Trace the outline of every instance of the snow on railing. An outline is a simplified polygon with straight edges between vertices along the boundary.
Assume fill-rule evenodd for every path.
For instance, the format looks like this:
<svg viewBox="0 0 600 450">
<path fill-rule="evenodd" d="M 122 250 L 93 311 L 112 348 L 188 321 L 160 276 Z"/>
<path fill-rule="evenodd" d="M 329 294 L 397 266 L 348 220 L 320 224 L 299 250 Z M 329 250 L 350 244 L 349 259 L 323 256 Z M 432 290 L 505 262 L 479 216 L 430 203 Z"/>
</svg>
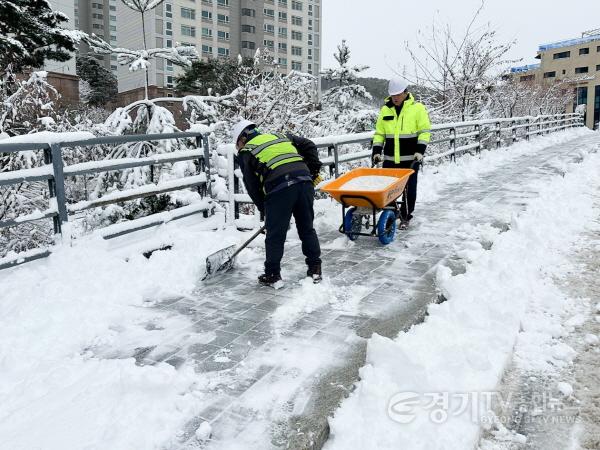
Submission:
<svg viewBox="0 0 600 450">
<path fill-rule="evenodd" d="M 214 211 L 215 205 L 211 197 L 211 183 L 210 152 L 207 138 L 201 132 L 173 133 L 142 135 L 95 137 L 90 133 L 53 133 L 43 132 L 0 140 L 0 153 L 11 153 L 35 150 L 43 150 L 46 164 L 40 167 L 0 173 L 0 186 L 16 185 L 25 182 L 48 181 L 50 197 L 48 209 L 0 221 L 0 229 L 49 218 L 53 218 L 55 235 L 68 234 L 69 215 L 83 210 L 151 196 L 192 187 L 198 188 L 203 200 L 180 212 L 173 212 L 144 220 L 134 220 L 120 224 L 103 234 L 104 237 L 113 237 L 148 227 L 150 223 L 158 224 L 194 213 L 202 212 L 206 216 Z M 132 189 L 113 192 L 96 199 L 68 204 L 65 192 L 65 176 L 78 176 L 186 161 L 198 160 L 199 174 L 142 186 Z M 197 149 L 180 151 L 139 158 L 123 158 L 64 165 L 62 153 L 62 148 L 85 147 L 106 144 L 118 144 L 138 142 L 149 142 L 193 138 Z M 38 258 L 49 253 L 47 249 L 22 256 L 0 259 L 0 269 L 9 267 Z"/>
</svg>

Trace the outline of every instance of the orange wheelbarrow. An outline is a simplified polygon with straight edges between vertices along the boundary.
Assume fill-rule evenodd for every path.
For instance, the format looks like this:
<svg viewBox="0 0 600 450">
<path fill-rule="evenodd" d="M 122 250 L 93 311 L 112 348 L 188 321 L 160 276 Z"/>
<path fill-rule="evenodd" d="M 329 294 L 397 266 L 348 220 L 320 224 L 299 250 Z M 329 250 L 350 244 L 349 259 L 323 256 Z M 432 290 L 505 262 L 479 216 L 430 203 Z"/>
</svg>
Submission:
<svg viewBox="0 0 600 450">
<path fill-rule="evenodd" d="M 408 179 L 415 170 L 407 169 L 356 168 L 321 187 L 320 190 L 326 192 L 341 204 L 343 221 L 338 231 L 344 234 L 351 240 L 355 240 L 360 236 L 369 236 L 378 237 L 380 242 L 384 245 L 391 243 L 395 237 L 397 220 L 400 212 L 397 200 L 404 192 Z M 363 233 L 363 227 L 367 232 Z"/>
</svg>

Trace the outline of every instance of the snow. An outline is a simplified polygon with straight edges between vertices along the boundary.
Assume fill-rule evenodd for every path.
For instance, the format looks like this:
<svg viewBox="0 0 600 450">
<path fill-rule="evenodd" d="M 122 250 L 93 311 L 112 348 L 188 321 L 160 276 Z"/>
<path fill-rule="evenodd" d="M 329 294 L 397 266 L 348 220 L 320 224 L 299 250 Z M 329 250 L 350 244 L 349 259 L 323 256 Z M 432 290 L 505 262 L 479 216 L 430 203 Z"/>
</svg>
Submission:
<svg viewBox="0 0 600 450">
<path fill-rule="evenodd" d="M 487 414 L 486 404 L 481 397 L 472 397 L 468 409 L 456 414 L 457 394 L 494 392 L 516 345 L 516 362 L 522 367 L 534 370 L 557 370 L 568 365 L 574 356 L 574 350 L 554 338 L 568 332 L 564 314 L 578 315 L 581 301 L 567 298 L 552 280 L 569 268 L 565 254 L 597 212 L 594 208 L 594 192 L 599 185 L 600 155 L 585 152 L 583 164 L 567 166 L 564 176 L 558 174 L 541 187 L 539 197 L 529 201 L 526 211 L 513 218 L 511 229 L 494 237 L 491 249 L 471 247 L 466 273 L 454 275 L 440 268 L 438 275 L 441 290 L 448 301 L 429 306 L 426 321 L 393 339 L 374 335 L 368 343 L 366 365 L 360 369 L 360 379 L 354 391 L 330 420 L 332 439 L 325 445 L 326 450 L 353 448 L 374 449 L 408 448 L 415 449 L 443 448 L 447 450 L 473 448 L 479 436 L 479 423 Z M 416 404 L 408 404 L 406 395 L 414 392 Z M 557 210 L 569 210 L 569 214 L 555 215 Z M 400 421 L 409 418 L 410 423 Z"/>
<path fill-rule="evenodd" d="M 339 189 L 350 191 L 381 191 L 386 189 L 390 185 L 398 180 L 398 178 L 390 176 L 368 175 L 370 176 L 361 176 L 353 178 L 342 185 Z"/>
<path fill-rule="evenodd" d="M 35 143 L 44 143 L 48 144 L 65 143 L 83 140 L 92 139 L 96 137 L 95 135 L 89 132 L 56 132 L 43 131 L 17 136 L 0 139 L 0 144 Z"/>
<path fill-rule="evenodd" d="M 573 393 L 573 388 L 570 383 L 564 382 L 560 382 L 557 384 L 557 388 L 561 394 L 567 397 L 571 396 Z"/>
</svg>

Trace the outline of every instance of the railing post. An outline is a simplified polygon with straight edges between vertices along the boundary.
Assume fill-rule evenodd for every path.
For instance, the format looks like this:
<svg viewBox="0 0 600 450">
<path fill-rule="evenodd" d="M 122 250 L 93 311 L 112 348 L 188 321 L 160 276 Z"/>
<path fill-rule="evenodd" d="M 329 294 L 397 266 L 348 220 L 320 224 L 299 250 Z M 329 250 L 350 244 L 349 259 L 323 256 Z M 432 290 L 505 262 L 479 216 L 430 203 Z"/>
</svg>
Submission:
<svg viewBox="0 0 600 450">
<path fill-rule="evenodd" d="M 530 119 L 531 118 L 527 117 L 526 122 L 526 131 L 525 140 L 528 141 L 529 141 L 530 137 L 529 132 L 530 134 Z"/>
<path fill-rule="evenodd" d="M 201 136 L 198 137 L 202 140 L 202 145 L 204 152 L 204 166 L 206 177 L 206 192 L 209 197 L 212 197 L 211 174 L 211 164 L 210 157 L 211 159 L 209 139 L 207 135 Z"/>
<path fill-rule="evenodd" d="M 334 152 L 334 147 L 333 145 L 329 145 L 327 149 L 328 157 L 329 157 L 333 156 Z M 330 165 L 329 168 L 329 174 L 330 176 L 334 176 L 335 172 L 334 169 L 334 165 Z"/>
<path fill-rule="evenodd" d="M 334 174 L 335 178 L 338 178 L 339 174 L 339 157 L 337 144 L 334 144 L 333 146 L 334 160 Z"/>
<path fill-rule="evenodd" d="M 495 134 L 496 140 L 496 147 L 497 149 L 500 148 L 501 144 L 501 124 L 500 122 L 496 122 L 496 130 Z"/>
<path fill-rule="evenodd" d="M 456 148 L 456 130 L 453 126 L 450 130 L 451 135 L 450 142 L 450 147 L 453 151 L 450 156 L 450 160 L 455 162 L 456 160 L 455 150 Z"/>
<path fill-rule="evenodd" d="M 234 159 L 234 169 L 233 173 L 234 173 L 233 194 L 234 196 L 240 192 L 239 180 L 238 176 L 235 175 L 235 172 L 237 164 L 235 162 L 235 157 Z M 238 201 L 234 201 L 234 217 L 235 219 L 239 219 L 240 215 L 240 205 Z"/>
<path fill-rule="evenodd" d="M 52 161 L 54 180 L 55 184 L 54 185 L 56 196 L 58 210 L 59 232 L 63 235 L 63 227 L 62 225 L 68 222 L 68 215 L 66 201 L 63 167 L 63 162 L 61 152 L 61 146 L 58 142 L 50 145 L 50 149 Z"/>
<path fill-rule="evenodd" d="M 56 193 L 55 186 L 56 184 L 54 176 L 53 178 L 48 179 L 49 198 L 51 199 L 56 197 Z M 44 163 L 48 165 L 52 163 L 52 153 L 50 147 L 48 147 L 43 150 L 44 156 Z M 54 234 L 58 234 L 61 232 L 60 221 L 58 216 L 54 216 L 53 219 L 54 230 Z"/>
<path fill-rule="evenodd" d="M 227 222 L 233 223 L 236 217 L 237 209 L 236 211 L 235 190 L 235 176 L 234 151 L 227 151 L 227 161 L 228 183 L 229 200 L 228 205 L 229 205 L 227 213 Z"/>
<path fill-rule="evenodd" d="M 512 143 L 515 143 L 517 140 L 516 126 L 516 122 L 517 121 L 513 120 L 511 122 L 512 139 Z"/>
<path fill-rule="evenodd" d="M 477 136 L 476 137 L 478 145 L 476 149 L 476 154 L 480 154 L 481 152 L 481 127 L 478 123 L 477 125 L 476 123 L 475 128 L 477 132 Z"/>
</svg>

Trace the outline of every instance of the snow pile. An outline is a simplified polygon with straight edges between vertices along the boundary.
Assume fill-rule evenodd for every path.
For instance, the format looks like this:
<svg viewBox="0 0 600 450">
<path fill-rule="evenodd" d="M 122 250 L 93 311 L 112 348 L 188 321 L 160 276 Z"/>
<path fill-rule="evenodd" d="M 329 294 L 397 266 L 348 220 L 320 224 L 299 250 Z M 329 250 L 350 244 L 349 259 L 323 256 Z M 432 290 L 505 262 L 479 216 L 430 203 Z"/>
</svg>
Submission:
<svg viewBox="0 0 600 450">
<path fill-rule="evenodd" d="M 352 179 L 345 183 L 339 188 L 340 190 L 355 191 L 379 191 L 384 190 L 394 182 L 398 181 L 398 178 L 390 176 L 384 176 L 373 175 L 369 176 L 360 176 Z"/>
<path fill-rule="evenodd" d="M 453 276 L 443 269 L 438 272 L 446 302 L 430 306 L 425 323 L 414 327 L 394 340 L 375 335 L 368 343 L 367 365 L 360 370 L 361 382 L 331 420 L 332 438 L 325 449 L 363 448 L 368 449 L 406 448 L 417 449 L 443 448 L 447 450 L 473 448 L 479 434 L 479 425 L 487 416 L 489 393 L 493 395 L 518 338 L 521 359 L 560 366 L 569 362 L 575 352 L 563 344 L 557 344 L 554 338 L 569 332 L 569 323 L 561 324 L 565 314 L 578 314 L 580 299 L 567 299 L 551 279 L 568 269 L 563 251 L 571 246 L 594 216 L 594 186 L 599 186 L 600 154 L 585 155 L 583 164 L 567 166 L 564 178 L 558 175 L 545 185 L 537 199 L 531 201 L 526 212 L 513 219 L 511 230 L 496 237 L 490 251 L 472 246 L 469 252 L 471 263 L 464 274 Z M 520 345 L 524 341 L 533 343 L 530 347 Z M 558 209 L 570 214 L 555 214 Z"/>
<path fill-rule="evenodd" d="M 147 348 L 149 359 L 176 351 L 182 343 L 206 343 L 213 337 L 195 330 L 190 316 L 170 314 L 154 305 L 164 300 L 184 297 L 194 289 L 204 269 L 204 260 L 207 254 L 240 237 L 232 231 L 201 231 L 206 219 L 190 216 L 188 226 L 179 228 L 182 223 L 163 225 L 156 234 L 156 244 L 172 243 L 173 249 L 167 252 L 155 252 L 150 259 L 143 258 L 131 236 L 125 237 L 131 248 L 109 249 L 120 244 L 118 239 L 109 242 L 91 238 L 72 247 L 59 247 L 46 259 L 0 273 L 0 432 L 4 446 L 15 450 L 36 448 L 53 449 L 107 448 L 128 450 L 134 448 L 173 448 L 179 430 L 205 406 L 202 390 L 205 380 L 189 367 L 175 368 L 165 363 L 136 365 L 135 355 Z"/>
</svg>

